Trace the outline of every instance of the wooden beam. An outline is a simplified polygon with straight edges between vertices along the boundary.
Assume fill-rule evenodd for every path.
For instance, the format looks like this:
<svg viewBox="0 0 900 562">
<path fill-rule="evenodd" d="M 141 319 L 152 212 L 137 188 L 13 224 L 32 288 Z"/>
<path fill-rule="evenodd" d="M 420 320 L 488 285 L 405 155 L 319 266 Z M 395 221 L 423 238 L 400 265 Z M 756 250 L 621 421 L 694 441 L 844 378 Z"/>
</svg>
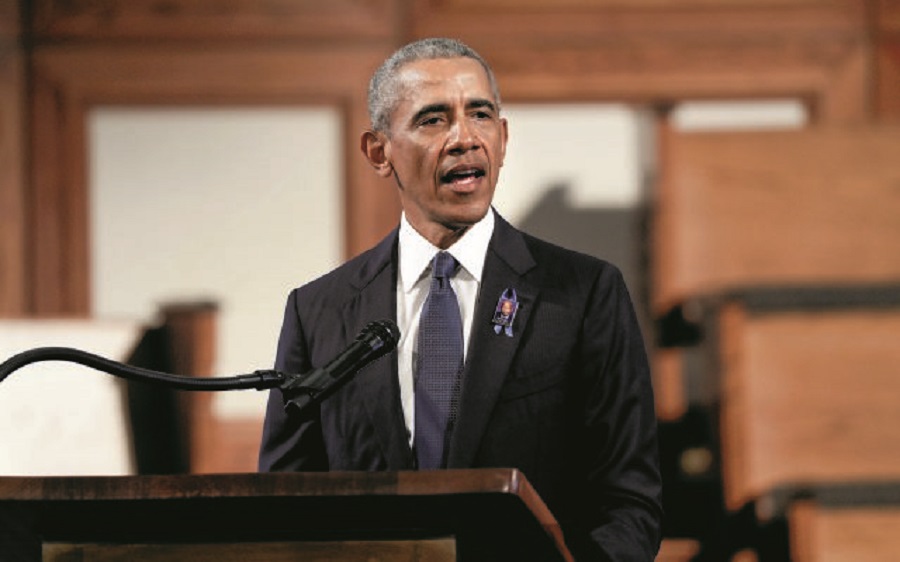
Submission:
<svg viewBox="0 0 900 562">
<path fill-rule="evenodd" d="M 13 317 L 25 315 L 27 308 L 27 285 L 25 275 L 25 265 L 27 257 L 25 237 L 25 138 L 24 131 L 25 85 L 24 56 L 21 44 L 18 3 L 13 0 L 1 0 L 0 5 L 0 317 Z"/>
<path fill-rule="evenodd" d="M 270 2 L 260 2 L 256 0 L 230 0 L 226 2 L 203 2 L 180 0 L 163 3 L 151 0 L 106 0 L 102 2 L 74 2 L 59 0 L 36 0 L 32 9 L 34 37 L 40 41 L 159 41 L 302 41 L 308 43 L 335 42 L 339 44 L 377 42 L 391 38 L 400 4 L 399 0 L 317 0 Z"/>
</svg>

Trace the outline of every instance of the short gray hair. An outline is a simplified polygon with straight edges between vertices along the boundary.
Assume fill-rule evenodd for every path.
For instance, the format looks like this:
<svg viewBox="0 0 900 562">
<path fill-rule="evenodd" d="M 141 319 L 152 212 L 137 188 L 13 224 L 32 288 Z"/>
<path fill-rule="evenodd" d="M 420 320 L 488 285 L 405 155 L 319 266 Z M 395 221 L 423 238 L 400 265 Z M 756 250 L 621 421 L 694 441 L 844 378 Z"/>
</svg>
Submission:
<svg viewBox="0 0 900 562">
<path fill-rule="evenodd" d="M 495 102 L 499 109 L 500 103 L 499 90 L 493 72 L 485 60 L 474 50 L 456 39 L 442 38 L 426 38 L 408 44 L 398 50 L 386 60 L 376 71 L 370 81 L 368 91 L 368 109 L 373 131 L 388 132 L 392 113 L 398 103 L 400 94 L 397 76 L 399 71 L 404 65 L 424 59 L 469 58 L 479 62 L 486 72 Z"/>
</svg>

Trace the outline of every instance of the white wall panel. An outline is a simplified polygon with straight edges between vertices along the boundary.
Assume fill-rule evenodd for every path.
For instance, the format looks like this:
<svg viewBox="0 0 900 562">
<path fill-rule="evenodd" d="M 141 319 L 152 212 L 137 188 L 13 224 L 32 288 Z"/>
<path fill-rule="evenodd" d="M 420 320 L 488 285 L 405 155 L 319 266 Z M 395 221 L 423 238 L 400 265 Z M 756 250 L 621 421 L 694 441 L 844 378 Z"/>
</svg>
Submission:
<svg viewBox="0 0 900 562">
<path fill-rule="evenodd" d="M 97 317 L 151 318 L 160 303 L 208 298 L 220 303 L 217 373 L 222 375 L 248 372 L 272 366 L 287 291 L 333 268 L 342 258 L 342 162 L 341 119 L 337 110 L 326 108 L 103 108 L 96 109 L 89 119 L 93 313 Z M 262 415 L 264 392 L 220 393 L 215 404 L 223 415 Z"/>
</svg>

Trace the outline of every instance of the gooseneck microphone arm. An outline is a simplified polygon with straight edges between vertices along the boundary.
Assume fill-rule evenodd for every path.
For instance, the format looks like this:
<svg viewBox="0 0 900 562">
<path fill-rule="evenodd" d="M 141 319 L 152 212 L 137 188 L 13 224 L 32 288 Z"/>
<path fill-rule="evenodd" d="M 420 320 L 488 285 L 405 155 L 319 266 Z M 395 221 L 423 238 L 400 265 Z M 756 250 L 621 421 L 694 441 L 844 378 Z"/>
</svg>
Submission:
<svg viewBox="0 0 900 562">
<path fill-rule="evenodd" d="M 348 381 L 364 366 L 393 350 L 399 341 L 399 330 L 392 321 L 383 320 L 368 324 L 349 347 L 336 358 L 325 366 L 303 374 L 287 374 L 274 370 L 259 370 L 249 374 L 226 377 L 192 377 L 171 374 L 127 365 L 87 352 L 67 347 L 42 347 L 19 353 L 0 364 L 0 383 L 13 372 L 29 364 L 45 361 L 62 361 L 75 363 L 126 379 L 165 385 L 179 390 L 198 391 L 211 391 L 282 388 L 286 407 L 303 409 L 326 398 Z"/>
<path fill-rule="evenodd" d="M 253 374 L 228 377 L 193 377 L 177 375 L 126 365 L 82 350 L 65 347 L 40 347 L 17 354 L 0 365 L 0 383 L 15 370 L 30 364 L 45 361 L 61 361 L 75 363 L 130 380 L 163 384 L 179 390 L 199 390 L 210 391 L 248 389 L 252 388 L 261 389 L 272 388 L 282 383 L 287 376 L 276 371 L 257 371 Z"/>
</svg>

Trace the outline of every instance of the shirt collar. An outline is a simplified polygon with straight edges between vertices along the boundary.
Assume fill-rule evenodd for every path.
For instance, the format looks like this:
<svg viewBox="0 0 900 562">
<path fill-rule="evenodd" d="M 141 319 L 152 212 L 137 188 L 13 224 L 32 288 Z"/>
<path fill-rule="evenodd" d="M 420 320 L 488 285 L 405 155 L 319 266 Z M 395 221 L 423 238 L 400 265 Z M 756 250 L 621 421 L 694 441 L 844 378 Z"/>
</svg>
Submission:
<svg viewBox="0 0 900 562">
<path fill-rule="evenodd" d="M 412 227 L 403 212 L 401 216 L 399 235 L 399 252 L 400 280 L 403 292 L 409 292 L 420 278 L 433 258 L 440 250 L 424 238 Z M 486 253 L 494 227 L 494 215 L 492 207 L 481 220 L 470 228 L 462 237 L 447 250 L 477 282 L 481 282 Z"/>
</svg>

